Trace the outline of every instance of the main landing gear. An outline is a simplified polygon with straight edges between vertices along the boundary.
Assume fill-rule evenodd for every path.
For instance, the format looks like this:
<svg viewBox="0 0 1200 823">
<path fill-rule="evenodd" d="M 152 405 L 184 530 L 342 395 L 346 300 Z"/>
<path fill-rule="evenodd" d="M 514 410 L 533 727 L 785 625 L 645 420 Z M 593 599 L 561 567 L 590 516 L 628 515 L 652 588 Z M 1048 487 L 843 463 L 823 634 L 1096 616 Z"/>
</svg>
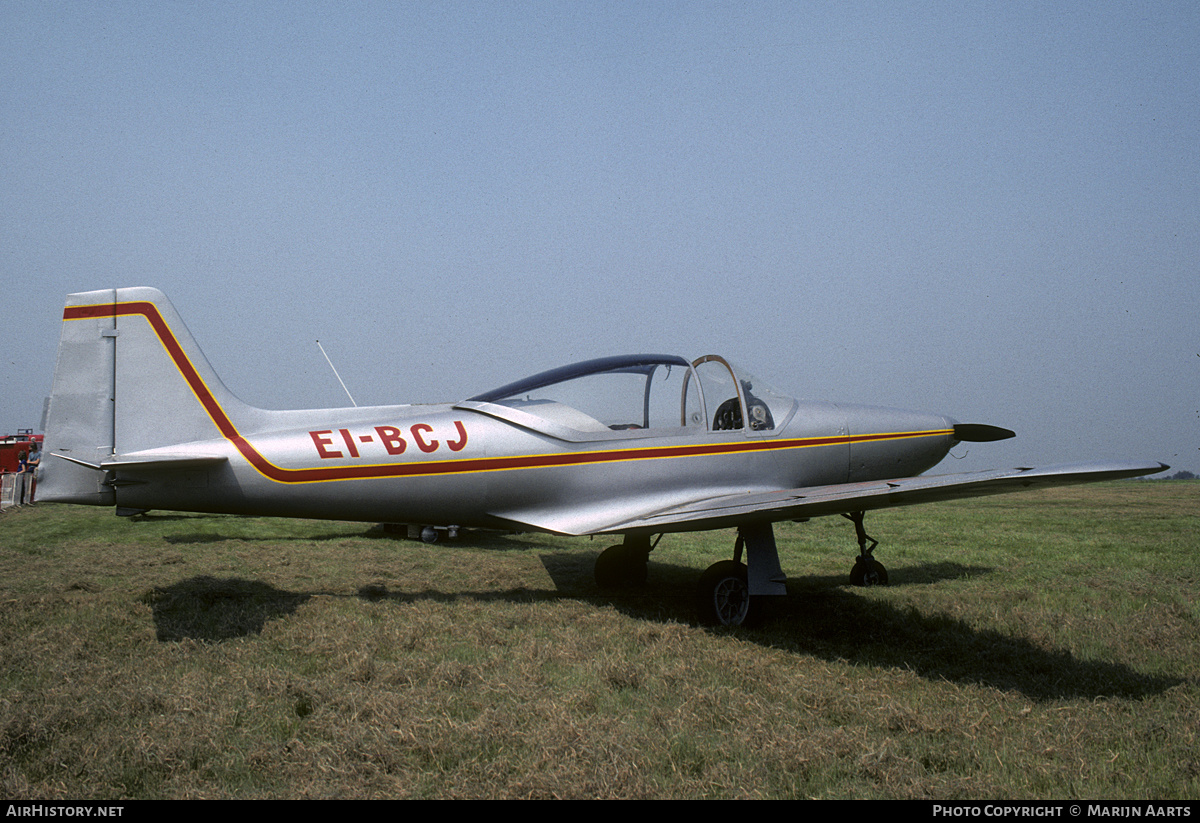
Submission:
<svg viewBox="0 0 1200 823">
<path fill-rule="evenodd" d="M 715 563 L 701 576 L 695 598 L 700 621 L 708 625 L 747 626 L 758 624 L 765 615 L 766 597 L 786 594 L 785 577 L 780 567 L 771 524 L 754 524 L 739 527 L 733 558 Z M 647 577 L 648 555 L 658 543 L 643 535 L 626 535 L 623 543 L 606 548 L 596 560 L 594 571 L 597 586 L 607 589 L 644 584 Z"/>
<path fill-rule="evenodd" d="M 718 562 L 709 567 L 701 577 L 696 592 L 696 607 L 700 622 L 710 625 L 741 626 L 751 627 L 759 624 L 766 618 L 768 597 L 786 595 L 786 577 L 781 570 L 771 523 L 739 526 L 732 559 Z M 743 549 L 746 554 L 747 564 L 742 563 Z"/>
<path fill-rule="evenodd" d="M 850 583 L 855 586 L 882 586 L 888 584 L 888 576 L 885 567 L 874 559 L 872 553 L 879 542 L 866 534 L 863 524 L 865 512 L 859 511 L 842 515 L 854 523 L 860 552 L 850 573 Z"/>
<path fill-rule="evenodd" d="M 696 588 L 696 608 L 699 621 L 707 625 L 743 626 L 752 627 L 761 623 L 765 612 L 763 598 L 751 596 L 747 566 L 742 561 L 744 539 L 740 532 L 735 543 L 733 560 L 720 561 L 712 565 L 702 575 Z"/>
<path fill-rule="evenodd" d="M 708 568 L 700 578 L 695 595 L 695 603 L 700 623 L 717 626 L 752 626 L 760 624 L 766 617 L 768 597 L 786 595 L 786 576 L 782 573 L 771 523 L 739 526 L 732 559 L 719 561 Z M 643 535 L 625 535 L 624 542 L 605 549 L 596 560 L 594 571 L 597 586 L 608 589 L 646 583 L 649 554 L 658 543 Z M 865 513 L 860 511 L 843 515 L 854 523 L 859 546 L 859 554 L 850 575 L 850 582 L 857 586 L 887 585 L 887 570 L 871 555 L 879 543 L 866 533 L 863 524 Z"/>
</svg>

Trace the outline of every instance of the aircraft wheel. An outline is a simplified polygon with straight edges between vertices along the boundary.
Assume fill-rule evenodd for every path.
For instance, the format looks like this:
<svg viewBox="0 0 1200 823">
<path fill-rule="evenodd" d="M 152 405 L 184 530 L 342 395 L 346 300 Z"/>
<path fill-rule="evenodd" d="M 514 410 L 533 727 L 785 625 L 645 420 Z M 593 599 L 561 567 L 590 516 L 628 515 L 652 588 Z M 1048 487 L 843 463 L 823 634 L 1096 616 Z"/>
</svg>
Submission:
<svg viewBox="0 0 1200 823">
<path fill-rule="evenodd" d="M 640 558 L 624 544 L 618 544 L 609 547 L 600 554 L 595 563 L 594 572 L 596 582 L 599 587 L 608 589 L 631 585 L 645 584 L 647 577 L 647 561 Z"/>
<path fill-rule="evenodd" d="M 856 561 L 850 573 L 850 583 L 855 586 L 884 586 L 888 584 L 888 575 L 885 566 L 871 558 L 865 564 L 861 558 Z"/>
<path fill-rule="evenodd" d="M 751 597 L 749 590 L 746 565 L 735 561 L 727 560 L 713 564 L 701 575 L 697 592 L 697 605 L 700 621 L 708 625 L 751 626 L 760 623 L 763 612 L 761 598 Z"/>
</svg>

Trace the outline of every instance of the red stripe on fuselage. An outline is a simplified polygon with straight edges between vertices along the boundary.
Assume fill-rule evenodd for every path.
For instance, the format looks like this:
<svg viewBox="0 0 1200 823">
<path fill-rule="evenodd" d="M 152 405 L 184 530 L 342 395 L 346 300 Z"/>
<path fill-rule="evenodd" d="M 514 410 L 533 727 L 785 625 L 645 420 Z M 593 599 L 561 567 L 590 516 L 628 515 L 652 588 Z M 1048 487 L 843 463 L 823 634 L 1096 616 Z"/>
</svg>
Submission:
<svg viewBox="0 0 1200 823">
<path fill-rule="evenodd" d="M 667 446 L 454 460 L 295 469 L 282 468 L 270 462 L 240 434 L 199 374 L 155 305 L 146 301 L 69 307 L 64 310 L 63 320 L 142 315 L 148 321 L 164 348 L 219 431 L 260 474 L 279 483 L 303 483 L 351 480 L 432 476 L 448 474 L 573 466 L 637 460 L 703 456 L 714 456 L 953 434 L 951 429 L 916 432 L 901 432 L 778 440 L 758 440 L 734 443 Z"/>
</svg>

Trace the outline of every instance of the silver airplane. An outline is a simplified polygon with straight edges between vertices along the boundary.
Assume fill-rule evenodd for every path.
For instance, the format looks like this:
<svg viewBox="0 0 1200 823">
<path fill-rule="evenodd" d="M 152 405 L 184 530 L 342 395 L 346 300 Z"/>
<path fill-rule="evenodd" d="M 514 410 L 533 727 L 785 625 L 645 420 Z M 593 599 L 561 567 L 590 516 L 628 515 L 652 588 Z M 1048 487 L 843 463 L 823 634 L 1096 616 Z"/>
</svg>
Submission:
<svg viewBox="0 0 1200 823">
<path fill-rule="evenodd" d="M 69 295 L 65 308 L 37 489 L 38 500 L 116 507 L 119 516 L 155 509 L 409 524 L 427 539 L 462 528 L 538 531 L 564 535 L 621 535 L 622 542 L 603 551 L 595 562 L 596 583 L 606 587 L 646 581 L 649 554 L 663 533 L 736 527 L 733 556 L 712 565 L 700 578 L 697 597 L 700 618 L 709 624 L 746 625 L 760 618 L 767 598 L 787 593 L 771 524 L 840 513 L 854 523 L 859 549 L 850 580 L 857 585 L 886 584 L 887 572 L 872 555 L 877 542 L 864 531 L 864 513 L 872 509 L 1151 474 L 1169 468 L 1161 463 L 1099 463 L 925 476 L 957 443 L 1008 439 L 1014 432 L 994 426 L 959 423 L 942 415 L 857 405 L 796 401 L 714 354 L 691 360 L 669 355 L 629 355 L 590 360 L 534 375 L 456 403 L 303 410 L 264 410 L 242 403 L 221 383 L 166 296 L 152 288 L 120 288 Z"/>
</svg>

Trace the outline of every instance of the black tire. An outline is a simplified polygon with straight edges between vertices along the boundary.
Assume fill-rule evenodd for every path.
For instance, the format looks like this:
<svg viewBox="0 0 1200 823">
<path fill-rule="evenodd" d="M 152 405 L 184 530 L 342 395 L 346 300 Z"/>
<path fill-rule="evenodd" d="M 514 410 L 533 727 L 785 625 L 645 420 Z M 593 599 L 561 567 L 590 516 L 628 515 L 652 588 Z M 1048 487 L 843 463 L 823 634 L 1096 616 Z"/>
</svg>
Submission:
<svg viewBox="0 0 1200 823">
<path fill-rule="evenodd" d="M 697 610 L 700 621 L 706 625 L 721 626 L 754 626 L 760 623 L 763 615 L 762 598 L 750 596 L 746 565 L 728 559 L 714 564 L 704 572 L 699 581 L 697 591 Z"/>
<path fill-rule="evenodd" d="M 613 589 L 631 585 L 640 585 L 645 583 L 647 578 L 647 559 L 624 544 L 618 544 L 609 547 L 600 554 L 595 563 L 594 574 L 597 585 L 603 589 Z"/>
<path fill-rule="evenodd" d="M 888 582 L 888 575 L 885 566 L 871 558 L 865 565 L 861 558 L 856 561 L 850 573 L 850 581 L 852 585 L 861 587 L 870 586 L 886 586 Z"/>
</svg>

